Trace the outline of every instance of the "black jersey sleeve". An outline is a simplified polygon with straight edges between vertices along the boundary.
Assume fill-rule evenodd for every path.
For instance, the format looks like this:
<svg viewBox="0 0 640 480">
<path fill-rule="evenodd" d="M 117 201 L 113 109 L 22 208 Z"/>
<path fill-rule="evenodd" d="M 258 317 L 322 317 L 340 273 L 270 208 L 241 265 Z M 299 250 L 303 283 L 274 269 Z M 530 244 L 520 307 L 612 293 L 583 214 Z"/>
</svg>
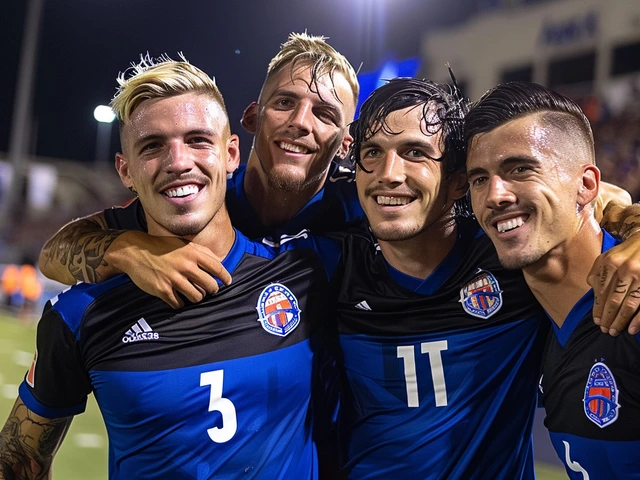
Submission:
<svg viewBox="0 0 640 480">
<path fill-rule="evenodd" d="M 20 397 L 28 408 L 39 415 L 48 418 L 56 418 L 65 417 L 82 413 L 85 409 L 87 396 L 92 390 L 90 378 L 84 368 L 79 342 L 74 333 L 69 327 L 60 313 L 48 304 L 37 328 L 36 351 L 33 362 L 19 390 Z"/>
<path fill-rule="evenodd" d="M 108 228 L 120 230 L 132 230 L 147 231 L 147 223 L 141 203 L 138 198 L 126 205 L 122 206 L 115 206 L 104 210 L 104 214 Z"/>
</svg>

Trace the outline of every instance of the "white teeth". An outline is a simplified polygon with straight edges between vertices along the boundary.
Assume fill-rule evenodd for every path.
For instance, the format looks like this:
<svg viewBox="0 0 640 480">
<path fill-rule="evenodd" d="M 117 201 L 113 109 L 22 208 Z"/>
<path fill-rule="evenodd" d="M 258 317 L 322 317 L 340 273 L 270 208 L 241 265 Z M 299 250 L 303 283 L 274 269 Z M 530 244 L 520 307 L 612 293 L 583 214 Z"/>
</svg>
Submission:
<svg viewBox="0 0 640 480">
<path fill-rule="evenodd" d="M 308 153 L 308 149 L 304 147 L 284 142 L 279 142 L 279 146 L 281 149 L 295 153 L 300 153 L 304 154 Z"/>
<path fill-rule="evenodd" d="M 180 187 L 175 189 L 171 189 L 164 192 L 165 195 L 172 198 L 177 197 L 184 197 L 193 194 L 197 194 L 199 191 L 199 187 L 195 185 L 188 185 Z"/>
<path fill-rule="evenodd" d="M 380 196 L 376 196 L 376 200 L 379 205 L 406 205 L 412 201 L 409 197 L 400 197 Z"/>
<path fill-rule="evenodd" d="M 501 233 L 507 232 L 519 227 L 524 224 L 524 217 L 517 217 L 512 219 L 511 219 L 497 223 L 496 228 Z"/>
</svg>

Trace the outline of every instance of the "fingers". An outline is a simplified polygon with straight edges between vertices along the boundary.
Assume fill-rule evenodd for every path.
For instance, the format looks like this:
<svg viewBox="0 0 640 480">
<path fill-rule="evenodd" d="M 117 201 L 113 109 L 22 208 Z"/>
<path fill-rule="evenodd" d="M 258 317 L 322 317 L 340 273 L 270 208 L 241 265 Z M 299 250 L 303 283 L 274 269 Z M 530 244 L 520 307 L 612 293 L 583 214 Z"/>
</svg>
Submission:
<svg viewBox="0 0 640 480">
<path fill-rule="evenodd" d="M 626 290 L 625 296 L 622 300 L 619 310 L 613 322 L 609 328 L 609 333 L 612 334 L 612 330 L 617 333 L 624 332 L 626 329 L 630 334 L 635 335 L 640 328 L 640 317 L 639 313 L 640 303 L 640 285 L 633 283 Z M 625 288 L 623 286 L 624 282 L 619 282 L 619 289 Z"/>
<path fill-rule="evenodd" d="M 640 283 L 620 278 L 614 274 L 608 288 L 601 297 L 597 297 L 597 305 L 594 301 L 594 322 L 599 325 L 604 333 L 608 333 L 614 336 L 628 329 L 630 334 L 636 334 L 640 325 L 640 319 L 635 319 L 640 307 Z M 596 307 L 601 311 L 601 315 L 596 322 Z"/>
<path fill-rule="evenodd" d="M 608 290 L 610 278 L 608 267 L 602 266 L 599 257 L 594 264 L 587 278 L 587 282 L 592 288 L 594 292 L 594 298 L 593 317 L 594 321 L 597 325 L 601 325 L 601 320 L 603 313 L 604 303 L 603 299 L 606 298 L 606 293 Z"/>
</svg>

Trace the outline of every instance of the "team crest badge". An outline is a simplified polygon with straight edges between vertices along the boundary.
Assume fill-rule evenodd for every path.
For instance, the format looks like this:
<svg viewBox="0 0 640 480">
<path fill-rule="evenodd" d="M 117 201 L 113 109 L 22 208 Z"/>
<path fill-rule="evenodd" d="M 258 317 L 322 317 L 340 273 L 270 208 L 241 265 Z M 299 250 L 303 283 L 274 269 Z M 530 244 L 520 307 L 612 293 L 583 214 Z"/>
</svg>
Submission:
<svg viewBox="0 0 640 480">
<path fill-rule="evenodd" d="M 603 428 L 617 420 L 620 406 L 617 402 L 618 396 L 618 391 L 615 380 L 611 371 L 606 364 L 597 361 L 590 370 L 584 393 L 584 410 L 587 418 L 600 427 Z"/>
<path fill-rule="evenodd" d="M 499 311 L 502 305 L 502 292 L 496 278 L 489 272 L 483 270 L 479 270 L 474 278 L 465 286 L 460 291 L 460 301 L 465 311 L 469 314 L 476 317 L 485 319 L 490 317 Z"/>
<path fill-rule="evenodd" d="M 279 283 L 272 283 L 265 288 L 260 294 L 256 308 L 258 315 L 258 320 L 261 324 L 264 330 L 274 335 L 285 337 L 299 325 L 301 316 L 301 311 L 298 307 L 298 303 L 297 299 L 291 291 L 285 286 Z"/>
</svg>

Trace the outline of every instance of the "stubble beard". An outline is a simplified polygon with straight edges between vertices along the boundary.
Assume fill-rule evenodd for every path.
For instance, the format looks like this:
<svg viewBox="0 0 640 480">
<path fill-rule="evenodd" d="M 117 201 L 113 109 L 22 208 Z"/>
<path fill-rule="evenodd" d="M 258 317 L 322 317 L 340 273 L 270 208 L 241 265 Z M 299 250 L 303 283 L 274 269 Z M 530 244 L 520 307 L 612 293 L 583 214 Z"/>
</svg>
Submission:
<svg viewBox="0 0 640 480">
<path fill-rule="evenodd" d="M 327 171 L 328 167 L 322 171 L 310 177 L 306 177 L 302 174 L 298 174 L 291 172 L 285 165 L 284 168 L 274 167 L 267 175 L 268 186 L 272 189 L 292 194 L 297 194 L 302 192 L 307 187 L 312 184 L 322 180 Z"/>
</svg>

